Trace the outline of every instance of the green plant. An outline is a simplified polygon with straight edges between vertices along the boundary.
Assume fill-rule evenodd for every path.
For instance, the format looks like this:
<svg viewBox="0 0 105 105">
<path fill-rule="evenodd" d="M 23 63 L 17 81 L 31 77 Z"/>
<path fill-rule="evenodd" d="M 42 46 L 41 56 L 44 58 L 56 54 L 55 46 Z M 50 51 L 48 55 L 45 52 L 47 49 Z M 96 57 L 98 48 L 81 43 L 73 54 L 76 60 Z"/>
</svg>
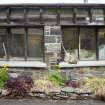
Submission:
<svg viewBox="0 0 105 105">
<path fill-rule="evenodd" d="M 57 85 L 61 86 L 65 84 L 65 79 L 66 81 L 65 77 L 64 80 L 62 76 L 59 68 L 57 68 L 53 70 L 49 70 L 49 79 Z"/>
<path fill-rule="evenodd" d="M 5 84 L 7 81 L 8 80 L 9 80 L 8 67 L 6 66 L 2 66 L 4 67 L 0 68 L 0 87 L 1 89 L 4 88 Z"/>
</svg>

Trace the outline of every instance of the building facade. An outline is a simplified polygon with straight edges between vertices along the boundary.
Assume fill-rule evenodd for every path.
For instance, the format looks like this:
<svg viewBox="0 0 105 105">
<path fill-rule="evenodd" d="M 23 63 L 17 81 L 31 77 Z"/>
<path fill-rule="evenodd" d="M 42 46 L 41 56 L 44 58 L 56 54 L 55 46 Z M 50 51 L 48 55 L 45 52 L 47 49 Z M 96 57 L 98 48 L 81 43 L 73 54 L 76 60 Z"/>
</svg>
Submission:
<svg viewBox="0 0 105 105">
<path fill-rule="evenodd" d="M 13 4 L 15 5 L 0 5 L 0 62 L 6 63 L 4 62 L 10 62 L 14 63 L 16 60 L 17 64 L 19 62 L 25 62 L 40 61 L 44 62 L 50 59 L 57 59 L 57 56 L 61 54 L 63 51 L 62 46 L 62 42 L 65 49 L 78 59 L 78 61 L 91 62 L 93 61 L 94 66 L 94 62 L 98 62 L 98 65 L 100 64 L 99 62 L 101 62 L 103 66 L 104 65 L 105 55 L 105 5 L 103 4 L 26 4 L 17 5 Z"/>
</svg>

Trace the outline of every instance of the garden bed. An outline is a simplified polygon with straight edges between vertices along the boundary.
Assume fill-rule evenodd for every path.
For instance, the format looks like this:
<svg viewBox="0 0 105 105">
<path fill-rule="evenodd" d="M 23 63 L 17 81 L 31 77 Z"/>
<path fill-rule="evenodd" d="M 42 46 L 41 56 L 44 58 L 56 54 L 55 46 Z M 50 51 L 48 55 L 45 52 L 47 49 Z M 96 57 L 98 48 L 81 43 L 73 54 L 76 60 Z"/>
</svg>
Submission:
<svg viewBox="0 0 105 105">
<path fill-rule="evenodd" d="M 77 79 L 70 77 L 63 77 L 61 71 L 58 66 L 57 68 L 52 70 L 48 70 L 48 74 L 46 74 L 39 78 L 34 80 L 31 76 L 26 73 L 27 74 L 22 73 L 13 75 L 8 73 L 8 68 L 9 67 L 5 66 L 0 70 L 0 81 L 1 97 L 10 98 L 14 98 L 19 99 L 28 97 L 27 98 L 35 97 L 34 98 L 46 99 L 61 100 L 79 100 L 96 99 L 105 100 L 105 78 L 94 77 L 94 76 L 78 79 Z M 82 74 L 85 72 L 80 71 L 78 73 Z"/>
</svg>

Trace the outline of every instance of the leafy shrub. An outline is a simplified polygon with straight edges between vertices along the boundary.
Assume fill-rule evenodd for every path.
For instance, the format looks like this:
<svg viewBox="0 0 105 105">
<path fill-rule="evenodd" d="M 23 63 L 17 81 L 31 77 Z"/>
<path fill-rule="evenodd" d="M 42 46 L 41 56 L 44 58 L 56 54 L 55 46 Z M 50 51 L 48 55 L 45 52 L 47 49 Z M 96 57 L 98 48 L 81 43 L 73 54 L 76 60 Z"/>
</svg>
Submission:
<svg viewBox="0 0 105 105">
<path fill-rule="evenodd" d="M 64 85 L 65 80 L 63 79 L 61 74 L 60 69 L 56 69 L 54 70 L 49 70 L 49 80 L 50 80 L 56 84 L 57 85 L 62 85 L 60 86 Z"/>
<path fill-rule="evenodd" d="M 18 76 L 17 78 L 12 78 L 7 81 L 6 86 L 7 91 L 8 89 L 9 95 L 18 96 L 27 96 L 31 89 L 33 85 L 33 81 L 31 77 L 29 76 L 24 76 L 26 75 L 22 76 Z"/>
<path fill-rule="evenodd" d="M 1 89 L 4 88 L 5 84 L 7 81 L 8 80 L 9 80 L 8 67 L 6 65 L 1 68 L 0 69 L 0 87 Z"/>
</svg>

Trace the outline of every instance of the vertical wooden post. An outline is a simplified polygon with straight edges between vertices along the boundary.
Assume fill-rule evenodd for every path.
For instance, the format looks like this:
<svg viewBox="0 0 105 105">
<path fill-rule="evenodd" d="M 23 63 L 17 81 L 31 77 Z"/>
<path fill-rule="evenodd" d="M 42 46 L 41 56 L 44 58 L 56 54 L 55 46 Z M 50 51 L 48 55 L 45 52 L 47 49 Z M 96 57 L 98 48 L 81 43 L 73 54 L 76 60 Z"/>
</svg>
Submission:
<svg viewBox="0 0 105 105">
<path fill-rule="evenodd" d="M 96 60 L 99 60 L 99 47 L 98 34 L 98 28 L 96 26 L 95 30 L 96 42 Z"/>
<path fill-rule="evenodd" d="M 25 62 L 27 59 L 27 29 L 28 28 L 24 27 L 24 56 Z M 28 24 L 26 23 L 27 19 L 26 17 L 27 15 L 27 9 L 28 8 L 24 7 L 24 25 Z"/>
<path fill-rule="evenodd" d="M 9 36 L 10 38 L 10 28 L 8 26 L 7 31 L 7 38 L 6 36 L 7 40 L 7 62 L 9 59 L 10 51 L 9 44 L 10 46 L 9 40 L 10 42 L 9 38 L 10 40 Z M 6 12 L 7 18 L 7 23 L 9 26 L 10 22 L 10 13 L 11 11 L 9 7 L 8 7 Z"/>
</svg>

